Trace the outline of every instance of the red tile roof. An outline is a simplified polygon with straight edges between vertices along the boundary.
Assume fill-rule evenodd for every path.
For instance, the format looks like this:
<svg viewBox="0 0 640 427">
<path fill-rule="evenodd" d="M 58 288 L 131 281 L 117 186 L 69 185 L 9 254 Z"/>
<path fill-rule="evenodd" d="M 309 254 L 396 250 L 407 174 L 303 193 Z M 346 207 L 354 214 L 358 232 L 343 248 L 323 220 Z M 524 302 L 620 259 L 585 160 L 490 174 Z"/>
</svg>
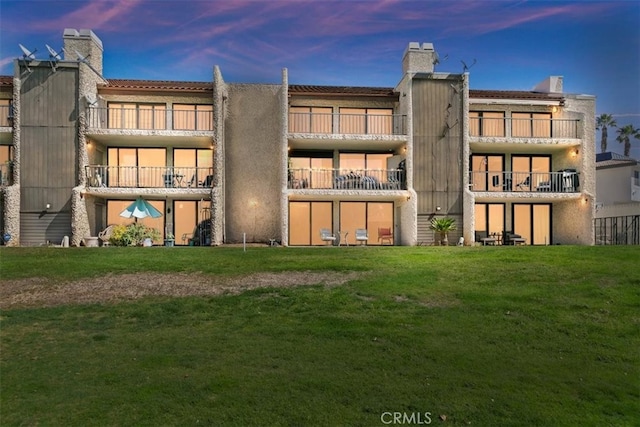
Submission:
<svg viewBox="0 0 640 427">
<path fill-rule="evenodd" d="M 121 79 L 108 79 L 108 84 L 100 85 L 100 90 L 134 91 L 141 90 L 149 91 L 192 92 L 196 92 L 209 93 L 213 91 L 213 82 L 196 82 L 174 81 L 135 80 Z"/>
<path fill-rule="evenodd" d="M 494 99 L 507 99 L 530 100 L 562 101 L 564 98 L 564 94 L 552 93 L 547 93 L 528 91 L 500 90 L 483 90 L 469 89 L 469 98 Z"/>
<path fill-rule="evenodd" d="M 353 96 L 398 97 L 398 93 L 392 88 L 386 87 L 365 87 L 343 86 L 330 86 L 308 85 L 289 85 L 289 94 L 296 95 L 314 95 L 337 96 Z"/>
<path fill-rule="evenodd" d="M 13 86 L 13 77 L 11 76 L 0 76 L 0 87 L 9 87 Z"/>
</svg>

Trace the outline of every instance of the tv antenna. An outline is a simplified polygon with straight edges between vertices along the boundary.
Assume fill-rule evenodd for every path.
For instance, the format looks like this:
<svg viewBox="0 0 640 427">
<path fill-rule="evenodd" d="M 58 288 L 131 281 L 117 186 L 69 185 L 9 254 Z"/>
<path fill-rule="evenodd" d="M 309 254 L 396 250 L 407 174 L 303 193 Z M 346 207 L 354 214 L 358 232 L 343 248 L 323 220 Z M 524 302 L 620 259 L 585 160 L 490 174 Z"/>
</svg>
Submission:
<svg viewBox="0 0 640 427">
<path fill-rule="evenodd" d="M 49 53 L 49 61 L 54 73 L 56 70 L 56 65 L 58 61 L 62 60 L 61 55 L 52 48 L 47 44 L 45 45 Z"/>
<path fill-rule="evenodd" d="M 26 69 L 30 74 L 31 70 L 28 66 L 28 64 L 32 61 L 36 59 L 35 57 L 35 53 L 38 49 L 34 49 L 33 51 L 28 50 L 26 47 L 21 44 L 19 44 L 19 46 L 23 53 L 22 58 L 25 64 Z"/>
<path fill-rule="evenodd" d="M 472 64 L 468 66 L 462 59 L 461 62 L 463 65 L 463 73 L 465 73 L 471 69 L 476 63 L 477 62 L 474 58 Z"/>
<path fill-rule="evenodd" d="M 89 56 L 91 55 L 84 56 L 74 49 L 77 58 L 77 62 L 85 64 L 90 69 L 107 84 L 108 84 L 108 80 L 107 80 L 92 66 L 88 60 Z M 63 47 L 63 51 L 68 52 L 64 49 Z"/>
</svg>

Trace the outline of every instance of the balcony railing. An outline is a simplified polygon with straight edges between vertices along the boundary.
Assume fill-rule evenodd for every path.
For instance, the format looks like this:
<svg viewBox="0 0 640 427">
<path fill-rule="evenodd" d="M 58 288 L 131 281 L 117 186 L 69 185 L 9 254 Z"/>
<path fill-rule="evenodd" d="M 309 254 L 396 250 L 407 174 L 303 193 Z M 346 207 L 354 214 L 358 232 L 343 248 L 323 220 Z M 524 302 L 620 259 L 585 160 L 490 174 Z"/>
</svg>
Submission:
<svg viewBox="0 0 640 427">
<path fill-rule="evenodd" d="M 349 190 L 353 189 L 358 190 L 399 190 L 406 189 L 405 171 L 401 169 L 375 170 L 368 169 L 354 170 L 328 169 L 312 169 L 305 168 L 301 169 L 289 169 L 288 180 L 288 189 L 340 189 Z"/>
<path fill-rule="evenodd" d="M 213 168 L 201 167 L 176 167 L 154 166 L 147 167 L 125 166 L 90 165 L 85 167 L 86 178 L 88 187 L 135 188 L 211 188 L 213 184 Z"/>
<path fill-rule="evenodd" d="M 11 185 L 13 180 L 12 175 L 12 168 L 10 163 L 3 163 L 5 164 L 0 164 L 0 187 L 5 187 Z"/>
<path fill-rule="evenodd" d="M 579 191 L 579 173 L 573 169 L 569 169 L 557 172 L 546 172 L 542 173 L 536 172 L 485 171 L 474 171 L 470 172 L 470 188 L 472 191 L 497 192 L 541 192 L 564 193 L 574 193 Z"/>
<path fill-rule="evenodd" d="M 470 117 L 469 129 L 470 131 L 470 136 L 479 137 L 502 137 L 525 138 L 566 138 L 573 139 L 580 138 L 580 119 L 544 119 L 522 118 L 496 118 Z"/>
<path fill-rule="evenodd" d="M 87 112 L 87 124 L 89 128 L 100 129 L 126 129 L 149 130 L 174 130 L 197 131 L 213 131 L 213 111 L 190 111 L 159 108 L 152 109 L 130 108 L 106 108 L 88 107 Z"/>
<path fill-rule="evenodd" d="M 315 113 L 310 113 L 289 112 L 289 132 L 294 133 L 335 134 L 368 135 L 407 135 L 406 122 L 406 115 L 357 114 Z"/>
</svg>

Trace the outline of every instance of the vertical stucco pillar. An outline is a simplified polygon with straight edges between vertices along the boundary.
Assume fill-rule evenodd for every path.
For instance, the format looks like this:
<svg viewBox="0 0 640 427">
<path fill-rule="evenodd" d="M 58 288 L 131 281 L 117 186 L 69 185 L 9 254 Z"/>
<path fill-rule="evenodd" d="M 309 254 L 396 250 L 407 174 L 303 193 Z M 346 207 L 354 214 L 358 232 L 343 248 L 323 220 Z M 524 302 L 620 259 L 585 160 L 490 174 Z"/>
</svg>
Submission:
<svg viewBox="0 0 640 427">
<path fill-rule="evenodd" d="M 217 246 L 224 243 L 225 235 L 225 174 L 224 170 L 225 146 L 225 122 L 228 94 L 225 83 L 222 76 L 220 68 L 216 65 L 213 72 L 214 136 L 213 144 L 214 148 L 214 180 L 211 192 L 211 227 L 212 232 L 211 241 L 212 245 Z"/>
<path fill-rule="evenodd" d="M 288 246 L 288 223 L 289 219 L 288 200 L 288 158 L 289 154 L 288 149 L 288 70 L 283 67 L 282 72 L 281 107 L 282 125 L 281 142 L 281 158 L 280 167 L 283 171 L 281 183 L 281 197 L 280 201 L 281 219 L 281 229 L 280 233 L 282 246 Z"/>
<path fill-rule="evenodd" d="M 21 89 L 20 68 L 18 61 L 14 60 L 14 67 L 13 90 L 13 98 L 12 102 L 13 108 L 13 142 L 14 154 L 12 176 L 12 185 L 8 186 L 4 189 L 4 233 L 10 235 L 10 240 L 5 244 L 8 246 L 20 246 L 20 211 L 21 197 L 20 176 L 21 170 L 20 166 L 21 162 L 21 130 L 20 126 L 21 120 L 21 99 L 20 95 Z"/>
</svg>

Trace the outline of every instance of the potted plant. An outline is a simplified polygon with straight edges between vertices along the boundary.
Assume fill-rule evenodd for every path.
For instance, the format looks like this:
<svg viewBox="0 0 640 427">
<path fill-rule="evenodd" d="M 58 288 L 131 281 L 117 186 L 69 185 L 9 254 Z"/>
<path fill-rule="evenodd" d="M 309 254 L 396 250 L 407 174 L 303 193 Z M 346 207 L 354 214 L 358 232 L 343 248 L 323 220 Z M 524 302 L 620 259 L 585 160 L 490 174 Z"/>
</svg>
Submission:
<svg viewBox="0 0 640 427">
<path fill-rule="evenodd" d="M 455 219 L 447 217 L 442 217 L 440 218 L 433 218 L 431 221 L 431 229 L 438 233 L 440 238 L 440 246 L 448 246 L 448 232 L 456 230 Z"/>
<path fill-rule="evenodd" d="M 174 234 L 169 232 L 168 232 L 164 240 L 164 245 L 169 247 L 173 247 L 174 246 L 175 238 Z"/>
</svg>

